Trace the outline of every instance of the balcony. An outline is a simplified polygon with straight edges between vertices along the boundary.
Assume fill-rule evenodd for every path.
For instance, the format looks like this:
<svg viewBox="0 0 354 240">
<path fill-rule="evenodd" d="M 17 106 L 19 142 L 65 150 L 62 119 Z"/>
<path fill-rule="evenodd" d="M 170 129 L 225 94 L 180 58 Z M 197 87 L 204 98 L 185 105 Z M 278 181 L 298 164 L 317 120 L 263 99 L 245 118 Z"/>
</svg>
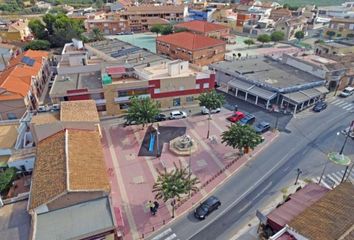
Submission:
<svg viewBox="0 0 354 240">
<path fill-rule="evenodd" d="M 150 97 L 149 98 L 152 96 L 149 94 L 142 94 L 140 95 L 133 95 L 120 97 L 114 98 L 114 100 L 116 103 L 120 103 L 129 102 L 131 97 L 136 96 L 141 99 L 142 98 Z"/>
</svg>

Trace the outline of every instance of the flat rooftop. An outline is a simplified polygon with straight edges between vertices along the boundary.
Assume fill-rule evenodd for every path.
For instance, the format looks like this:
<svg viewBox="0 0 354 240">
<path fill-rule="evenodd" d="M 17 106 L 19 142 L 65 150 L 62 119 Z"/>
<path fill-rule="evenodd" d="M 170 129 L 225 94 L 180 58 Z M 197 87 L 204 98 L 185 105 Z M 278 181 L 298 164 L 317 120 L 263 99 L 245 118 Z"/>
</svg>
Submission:
<svg viewBox="0 0 354 240">
<path fill-rule="evenodd" d="M 85 73 L 78 73 L 61 75 L 57 75 L 54 82 L 50 92 L 50 96 L 57 96 L 66 95 L 68 90 L 86 89 L 90 90 L 94 89 L 98 89 L 102 88 L 101 73 L 100 71 L 93 71 L 95 72 Z"/>
<path fill-rule="evenodd" d="M 354 42 L 350 41 L 333 41 L 331 42 L 327 42 L 323 43 L 323 45 L 336 47 L 339 48 L 343 48 L 354 47 Z"/>
<path fill-rule="evenodd" d="M 132 67 L 145 66 L 149 63 L 151 65 L 159 64 L 164 61 L 168 61 L 168 59 L 164 57 L 155 54 L 151 52 L 144 48 L 141 48 L 119 40 L 117 39 L 112 39 L 90 43 L 85 45 L 87 49 L 107 61 L 112 61 L 116 64 L 121 65 L 128 67 Z"/>
<path fill-rule="evenodd" d="M 18 240 L 29 239 L 30 225 L 31 220 L 30 216 L 27 212 L 27 201 L 20 201 L 12 204 L 4 205 L 0 210 L 0 238 L 4 240 Z"/>
<path fill-rule="evenodd" d="M 236 77 L 246 78 L 248 80 L 261 85 L 267 85 L 272 88 L 279 89 L 287 88 L 296 86 L 300 86 L 306 84 L 318 82 L 323 82 L 323 79 L 318 78 L 310 74 L 280 62 L 267 57 L 257 57 L 255 58 L 250 58 L 231 62 L 225 61 L 212 64 L 211 67 L 215 69 L 220 71 L 225 72 Z"/>
<path fill-rule="evenodd" d="M 17 130 L 18 126 L 18 124 L 10 124 L 8 125 L 0 125 L 0 149 L 7 149 L 11 148 L 15 145 L 17 138 L 18 134 Z"/>
<path fill-rule="evenodd" d="M 325 67 L 325 65 L 330 64 L 336 64 L 337 62 L 337 61 L 327 58 L 323 57 L 313 54 L 301 54 L 303 55 L 296 54 L 292 54 L 289 56 L 295 57 L 293 58 L 299 59 L 304 61 L 315 65 L 321 67 Z"/>
</svg>

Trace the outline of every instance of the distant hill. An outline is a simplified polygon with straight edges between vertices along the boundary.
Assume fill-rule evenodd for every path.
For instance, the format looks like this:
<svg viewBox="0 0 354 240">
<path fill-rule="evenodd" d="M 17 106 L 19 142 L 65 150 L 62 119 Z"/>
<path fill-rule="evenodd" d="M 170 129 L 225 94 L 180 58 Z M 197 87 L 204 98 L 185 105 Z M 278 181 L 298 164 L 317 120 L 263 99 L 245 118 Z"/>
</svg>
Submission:
<svg viewBox="0 0 354 240">
<path fill-rule="evenodd" d="M 314 0 L 310 1 L 306 0 L 277 0 L 279 1 L 274 1 L 282 4 L 288 4 L 291 6 L 302 6 L 312 4 L 314 4 L 318 6 L 338 5 L 340 5 L 345 2 L 347 2 L 350 0 Z"/>
</svg>

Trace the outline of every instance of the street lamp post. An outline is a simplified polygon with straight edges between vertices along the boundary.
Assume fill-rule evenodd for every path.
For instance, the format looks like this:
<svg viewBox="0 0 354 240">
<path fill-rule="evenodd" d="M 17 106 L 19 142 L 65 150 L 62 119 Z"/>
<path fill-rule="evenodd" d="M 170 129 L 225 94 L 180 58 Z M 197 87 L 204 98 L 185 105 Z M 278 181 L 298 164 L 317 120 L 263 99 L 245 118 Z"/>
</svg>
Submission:
<svg viewBox="0 0 354 240">
<path fill-rule="evenodd" d="M 157 124 L 156 135 L 156 142 L 157 146 L 156 157 L 160 157 L 160 153 L 159 140 L 159 134 L 160 136 L 159 128 L 159 124 Z"/>
<path fill-rule="evenodd" d="M 297 175 L 296 180 L 294 185 L 298 185 L 297 184 L 300 174 L 302 174 L 302 170 L 301 172 L 300 168 L 297 168 Z"/>
</svg>

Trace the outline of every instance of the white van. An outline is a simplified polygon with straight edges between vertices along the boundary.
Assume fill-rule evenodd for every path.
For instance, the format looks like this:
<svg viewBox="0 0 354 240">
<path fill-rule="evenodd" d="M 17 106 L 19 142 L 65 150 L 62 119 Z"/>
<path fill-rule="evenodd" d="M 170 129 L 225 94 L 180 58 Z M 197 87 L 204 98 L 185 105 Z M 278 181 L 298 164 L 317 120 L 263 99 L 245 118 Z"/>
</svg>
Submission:
<svg viewBox="0 0 354 240">
<path fill-rule="evenodd" d="M 347 97 L 353 94 L 354 92 L 354 87 L 346 87 L 340 94 L 341 97 Z"/>
</svg>

